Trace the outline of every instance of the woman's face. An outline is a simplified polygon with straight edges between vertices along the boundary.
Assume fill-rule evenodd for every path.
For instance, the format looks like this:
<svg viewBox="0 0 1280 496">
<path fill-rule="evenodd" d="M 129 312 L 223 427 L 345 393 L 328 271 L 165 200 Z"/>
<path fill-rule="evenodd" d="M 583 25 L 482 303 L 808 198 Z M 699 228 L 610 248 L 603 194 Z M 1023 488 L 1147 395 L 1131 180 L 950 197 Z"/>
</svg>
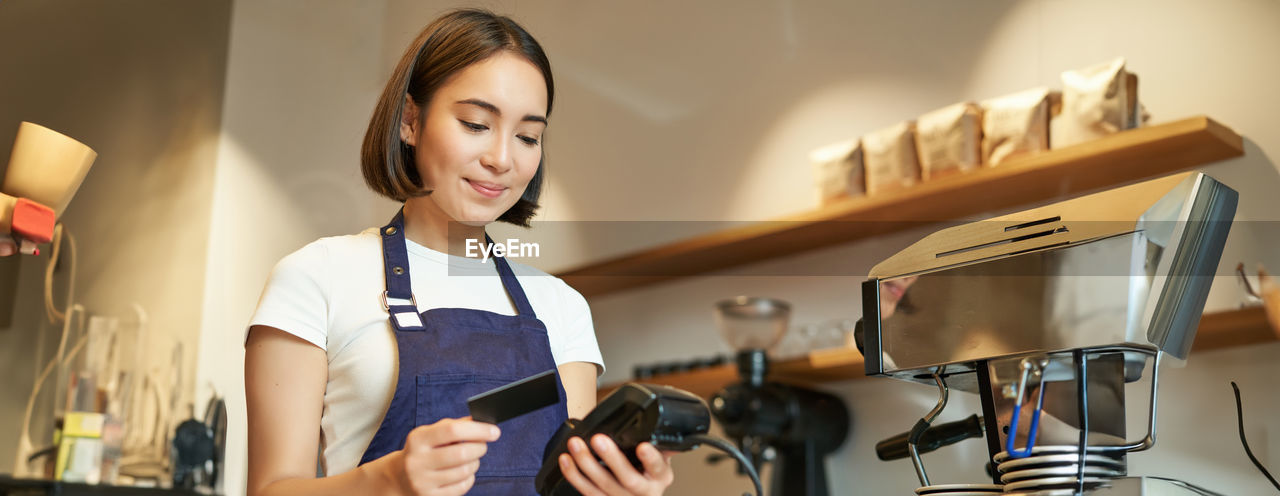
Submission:
<svg viewBox="0 0 1280 496">
<path fill-rule="evenodd" d="M 402 140 L 414 146 L 417 169 L 426 187 L 434 191 L 428 197 L 409 200 L 424 203 L 427 210 L 448 217 L 443 220 L 481 226 L 495 220 L 517 202 L 537 170 L 541 157 L 541 140 L 546 127 L 547 91 L 543 76 L 537 67 L 519 55 L 504 50 L 453 75 L 434 94 L 424 110 L 407 100 L 401 130 Z"/>
</svg>

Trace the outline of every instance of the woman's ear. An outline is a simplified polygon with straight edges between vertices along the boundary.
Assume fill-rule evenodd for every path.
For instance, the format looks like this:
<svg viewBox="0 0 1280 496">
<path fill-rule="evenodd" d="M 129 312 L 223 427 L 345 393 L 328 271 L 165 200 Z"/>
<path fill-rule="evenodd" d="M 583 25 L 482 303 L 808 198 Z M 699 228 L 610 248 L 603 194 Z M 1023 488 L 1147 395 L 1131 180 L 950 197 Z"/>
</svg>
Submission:
<svg viewBox="0 0 1280 496">
<path fill-rule="evenodd" d="M 410 146 L 416 146 L 416 138 L 420 112 L 419 107 L 415 104 L 410 95 L 406 94 L 403 106 L 400 130 L 401 141 Z"/>
</svg>

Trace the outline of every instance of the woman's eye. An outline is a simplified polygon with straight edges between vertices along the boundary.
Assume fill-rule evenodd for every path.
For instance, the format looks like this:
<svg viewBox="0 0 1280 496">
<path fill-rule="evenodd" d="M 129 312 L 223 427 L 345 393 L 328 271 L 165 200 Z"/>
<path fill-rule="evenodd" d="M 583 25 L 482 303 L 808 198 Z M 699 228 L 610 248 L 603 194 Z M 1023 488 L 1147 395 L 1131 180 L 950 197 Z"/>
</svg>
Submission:
<svg viewBox="0 0 1280 496">
<path fill-rule="evenodd" d="M 526 144 L 532 146 L 539 144 L 539 140 L 536 138 L 525 136 L 518 136 L 518 138 Z"/>
<path fill-rule="evenodd" d="M 484 125 L 463 120 L 458 120 L 462 125 L 472 131 L 478 132 L 488 130 L 488 127 Z"/>
</svg>

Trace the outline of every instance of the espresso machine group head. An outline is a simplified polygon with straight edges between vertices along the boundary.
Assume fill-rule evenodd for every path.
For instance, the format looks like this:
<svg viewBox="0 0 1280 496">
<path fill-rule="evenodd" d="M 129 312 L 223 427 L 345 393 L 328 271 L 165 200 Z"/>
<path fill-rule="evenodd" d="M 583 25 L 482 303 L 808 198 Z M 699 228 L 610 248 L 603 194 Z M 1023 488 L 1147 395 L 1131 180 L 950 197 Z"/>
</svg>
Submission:
<svg viewBox="0 0 1280 496">
<path fill-rule="evenodd" d="M 1236 208 L 1238 193 L 1204 174 L 1190 171 L 996 218 L 945 229 L 928 236 L 874 267 L 863 285 L 863 344 L 867 374 L 934 385 L 941 392 L 938 405 L 905 436 L 921 487 L 916 494 L 1121 495 L 1158 494 L 1198 494 L 1185 482 L 1128 475 L 1125 455 L 1154 445 L 1158 370 L 1162 357 L 1187 358 Z M 982 427 L 987 443 L 994 480 L 981 484 L 940 484 L 929 480 L 919 453 L 931 424 L 945 406 L 950 389 L 976 393 L 982 401 Z M 1127 436 L 1125 385 L 1140 380 L 1148 370 L 1151 380 L 1146 435 L 1133 441 Z"/>
</svg>

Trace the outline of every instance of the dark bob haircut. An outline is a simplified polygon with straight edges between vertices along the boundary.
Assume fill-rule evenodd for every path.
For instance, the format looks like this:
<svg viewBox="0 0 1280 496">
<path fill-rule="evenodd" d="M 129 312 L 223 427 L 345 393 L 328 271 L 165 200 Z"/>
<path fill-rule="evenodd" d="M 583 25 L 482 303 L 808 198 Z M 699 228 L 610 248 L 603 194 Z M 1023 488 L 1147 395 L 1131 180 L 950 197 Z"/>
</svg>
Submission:
<svg viewBox="0 0 1280 496">
<path fill-rule="evenodd" d="M 406 93 L 420 107 L 425 108 L 438 88 L 454 74 L 501 51 L 507 51 L 521 55 L 538 68 L 544 77 L 547 91 L 547 114 L 549 118 L 554 97 L 554 84 L 549 62 L 539 43 L 524 29 L 511 19 L 484 10 L 462 9 L 449 12 L 429 24 L 408 48 L 400 60 L 380 97 L 363 140 L 361 152 L 361 169 L 367 185 L 375 192 L 398 202 L 432 193 L 423 183 L 416 166 L 413 149 L 401 140 L 399 131 Z M 526 227 L 538 208 L 544 177 L 545 153 L 534 175 L 520 199 L 496 220 Z"/>
</svg>

